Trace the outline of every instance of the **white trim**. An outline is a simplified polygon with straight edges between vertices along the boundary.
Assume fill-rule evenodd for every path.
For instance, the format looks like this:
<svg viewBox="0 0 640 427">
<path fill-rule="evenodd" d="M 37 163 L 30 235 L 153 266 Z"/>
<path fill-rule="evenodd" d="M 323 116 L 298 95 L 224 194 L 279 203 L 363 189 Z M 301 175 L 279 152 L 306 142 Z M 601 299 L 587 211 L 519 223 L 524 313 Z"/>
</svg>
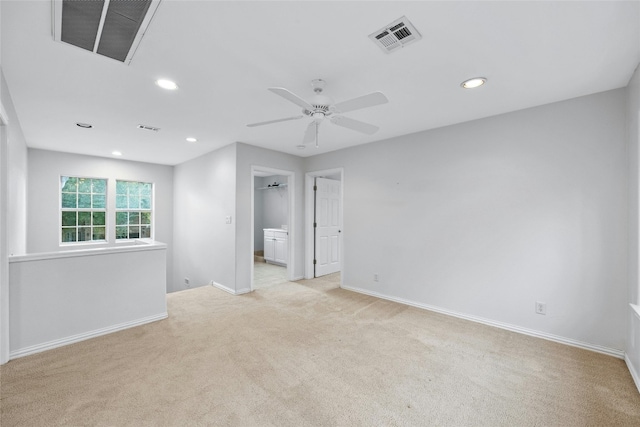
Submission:
<svg viewBox="0 0 640 427">
<path fill-rule="evenodd" d="M 145 239 L 134 240 L 135 244 L 130 244 L 126 246 L 106 246 L 90 248 L 64 250 L 57 252 L 48 252 L 20 255 L 9 256 L 9 263 L 15 263 L 42 260 L 65 258 L 93 256 L 99 255 L 142 251 L 161 250 L 166 250 L 168 246 L 164 243 L 153 241 L 149 241 Z"/>
<path fill-rule="evenodd" d="M 640 318 L 640 306 L 635 304 L 630 303 L 632 310 L 638 318 L 639 320 Z"/>
<path fill-rule="evenodd" d="M 67 337 L 31 346 L 16 350 L 10 352 L 10 359 L 14 359 L 45 351 L 82 341 L 119 331 L 168 318 L 168 312 L 159 314 L 103 328 L 88 332 Z"/>
<path fill-rule="evenodd" d="M 212 286 L 224 291 L 233 295 L 240 295 L 245 294 L 251 292 L 251 291 L 252 290 L 247 288 L 236 291 L 228 287 L 217 282 L 213 281 Z"/>
<path fill-rule="evenodd" d="M 461 313 L 438 307 L 389 296 L 375 292 L 353 287 L 341 285 L 343 289 L 387 300 L 431 311 L 499 328 L 522 334 L 544 339 L 612 356 L 620 359 L 624 359 L 624 351 L 594 344 L 587 343 L 572 339 L 530 329 L 524 328 L 514 325 L 474 316 Z"/>
<path fill-rule="evenodd" d="M 640 376 L 636 370 L 635 369 L 632 362 L 626 353 L 625 352 L 624 359 L 633 379 L 636 386 L 640 394 Z"/>
</svg>

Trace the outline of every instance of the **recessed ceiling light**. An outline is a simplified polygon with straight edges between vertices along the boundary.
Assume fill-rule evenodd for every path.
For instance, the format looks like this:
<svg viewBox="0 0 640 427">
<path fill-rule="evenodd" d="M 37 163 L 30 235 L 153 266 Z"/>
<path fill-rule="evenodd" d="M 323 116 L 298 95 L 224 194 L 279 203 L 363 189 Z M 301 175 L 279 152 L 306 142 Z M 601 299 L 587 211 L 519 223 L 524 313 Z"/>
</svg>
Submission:
<svg viewBox="0 0 640 427">
<path fill-rule="evenodd" d="M 466 88 L 464 89 L 469 89 L 478 87 L 484 84 L 487 80 L 486 78 L 482 77 L 475 77 L 477 78 L 472 78 L 465 81 L 461 83 L 461 87 Z"/>
<path fill-rule="evenodd" d="M 162 88 L 169 90 L 174 90 L 178 88 L 177 84 L 174 82 L 170 80 L 164 79 L 158 79 L 157 81 L 156 79 L 156 84 Z"/>
<path fill-rule="evenodd" d="M 83 123 L 77 122 L 79 123 L 76 123 L 77 126 L 83 128 L 89 129 L 93 127 L 91 124 Z"/>
<path fill-rule="evenodd" d="M 197 142 L 197 139 L 193 137 L 188 137 L 187 136 L 186 141 L 191 142 Z"/>
<path fill-rule="evenodd" d="M 122 153 L 119 151 L 114 151 L 113 150 L 112 155 L 117 156 L 122 156 Z"/>
</svg>

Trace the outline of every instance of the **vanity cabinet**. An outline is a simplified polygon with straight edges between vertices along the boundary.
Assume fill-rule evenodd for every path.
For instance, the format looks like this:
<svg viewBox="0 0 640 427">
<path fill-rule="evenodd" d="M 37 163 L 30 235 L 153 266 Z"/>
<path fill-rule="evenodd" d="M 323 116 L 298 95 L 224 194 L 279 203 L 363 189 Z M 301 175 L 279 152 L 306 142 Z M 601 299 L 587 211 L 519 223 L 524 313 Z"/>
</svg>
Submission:
<svg viewBox="0 0 640 427">
<path fill-rule="evenodd" d="M 283 265 L 287 265 L 288 247 L 288 233 L 286 230 L 278 229 L 264 229 L 264 257 L 265 261 L 272 263 Z"/>
</svg>

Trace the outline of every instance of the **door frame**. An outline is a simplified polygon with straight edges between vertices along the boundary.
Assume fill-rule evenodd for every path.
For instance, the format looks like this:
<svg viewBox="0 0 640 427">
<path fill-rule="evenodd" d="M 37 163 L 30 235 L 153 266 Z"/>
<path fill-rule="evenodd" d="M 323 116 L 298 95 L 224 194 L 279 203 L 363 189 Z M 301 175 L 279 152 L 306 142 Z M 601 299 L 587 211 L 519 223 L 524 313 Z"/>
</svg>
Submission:
<svg viewBox="0 0 640 427">
<path fill-rule="evenodd" d="M 287 280 L 292 281 L 296 280 L 295 273 L 295 214 L 295 172 L 293 171 L 273 168 L 264 166 L 252 165 L 251 170 L 251 234 L 250 280 L 250 290 L 254 291 L 254 264 L 255 242 L 255 178 L 258 173 L 268 173 L 274 175 L 287 176 L 288 207 L 288 220 L 287 229 L 288 233 L 287 264 Z"/>
<path fill-rule="evenodd" d="M 315 244 L 313 225 L 314 219 L 314 190 L 313 192 L 314 180 L 317 177 L 330 177 L 328 176 L 339 174 L 341 183 L 340 192 L 340 217 L 342 221 L 340 237 L 340 263 L 341 273 L 345 272 L 344 253 L 344 236 L 345 232 L 344 225 L 344 168 L 335 168 L 309 172 L 305 174 L 305 275 L 305 279 L 314 279 L 314 268 L 313 264 Z M 343 285 L 344 274 L 340 274 L 340 286 Z"/>
</svg>

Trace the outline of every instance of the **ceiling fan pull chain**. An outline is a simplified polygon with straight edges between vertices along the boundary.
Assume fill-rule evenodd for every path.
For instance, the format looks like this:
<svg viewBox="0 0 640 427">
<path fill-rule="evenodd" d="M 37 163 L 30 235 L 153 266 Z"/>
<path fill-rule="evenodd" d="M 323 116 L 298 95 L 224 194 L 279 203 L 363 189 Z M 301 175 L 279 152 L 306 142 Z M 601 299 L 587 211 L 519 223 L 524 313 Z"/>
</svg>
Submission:
<svg viewBox="0 0 640 427">
<path fill-rule="evenodd" d="M 316 135 L 316 142 L 315 147 L 318 148 L 319 148 L 318 139 L 318 124 L 316 121 L 315 125 Z"/>
</svg>

